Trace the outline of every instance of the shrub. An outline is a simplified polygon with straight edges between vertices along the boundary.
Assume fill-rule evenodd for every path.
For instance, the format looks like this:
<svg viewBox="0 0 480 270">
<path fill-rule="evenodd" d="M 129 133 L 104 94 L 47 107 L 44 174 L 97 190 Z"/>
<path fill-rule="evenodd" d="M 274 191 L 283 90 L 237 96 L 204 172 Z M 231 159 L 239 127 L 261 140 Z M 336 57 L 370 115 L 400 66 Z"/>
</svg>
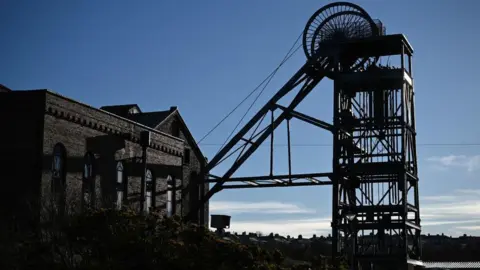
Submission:
<svg viewBox="0 0 480 270">
<path fill-rule="evenodd" d="M 96 211 L 68 217 L 55 222 L 45 223 L 40 227 L 27 233 L 5 234 L 0 241 L 0 269 L 79 269 L 83 270 L 110 269 L 122 270 L 133 269 L 151 270 L 158 269 L 268 269 L 282 269 L 283 255 L 277 250 L 271 252 L 254 245 L 249 246 L 234 242 L 221 239 L 204 227 L 193 224 L 182 224 L 178 217 L 164 218 L 155 213 L 144 216 L 127 211 L 117 211 L 105 209 L 101 209 Z"/>
</svg>

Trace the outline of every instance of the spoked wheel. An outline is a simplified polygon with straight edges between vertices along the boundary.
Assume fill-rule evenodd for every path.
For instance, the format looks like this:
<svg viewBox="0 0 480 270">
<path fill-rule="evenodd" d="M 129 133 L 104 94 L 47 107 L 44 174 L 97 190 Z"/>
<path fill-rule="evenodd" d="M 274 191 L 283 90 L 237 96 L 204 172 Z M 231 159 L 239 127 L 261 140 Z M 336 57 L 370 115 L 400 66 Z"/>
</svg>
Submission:
<svg viewBox="0 0 480 270">
<path fill-rule="evenodd" d="M 318 10 L 309 20 L 303 33 L 303 48 L 306 55 L 309 59 L 316 56 L 322 42 L 331 41 L 335 41 L 340 42 L 355 39 L 377 36 L 379 33 L 378 27 L 365 10 L 354 4 L 346 2 L 335 2 L 327 5 Z M 368 62 L 376 62 L 378 58 L 353 58 L 345 57 L 340 60 L 341 69 L 354 71 L 363 66 Z M 321 62 L 321 65 L 325 67 L 328 61 L 325 59 L 317 59 Z M 328 71 L 333 71 L 333 65 L 328 65 Z"/>
</svg>

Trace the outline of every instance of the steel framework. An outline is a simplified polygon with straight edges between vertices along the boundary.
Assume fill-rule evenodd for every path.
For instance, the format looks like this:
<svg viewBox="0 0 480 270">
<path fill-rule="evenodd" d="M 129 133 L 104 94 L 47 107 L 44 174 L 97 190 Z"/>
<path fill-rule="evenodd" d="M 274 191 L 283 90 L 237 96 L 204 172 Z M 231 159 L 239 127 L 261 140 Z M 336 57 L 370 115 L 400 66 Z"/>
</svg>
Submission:
<svg viewBox="0 0 480 270">
<path fill-rule="evenodd" d="M 353 269 L 407 269 L 415 265 L 421 265 L 420 222 L 417 169 L 414 97 L 411 60 L 413 49 L 403 35 L 386 35 L 382 24 L 374 20 L 359 6 L 344 1 L 327 5 L 316 12 L 309 20 L 303 34 L 303 48 L 308 60 L 292 77 L 210 161 L 201 175 L 207 176 L 198 183 L 215 183 L 211 190 L 201 198 L 197 209 L 191 209 L 189 218 L 194 219 L 202 205 L 221 189 L 332 185 L 332 253 L 334 260 L 342 255 L 347 255 Z M 333 136 L 333 168 L 331 173 L 292 174 L 290 148 L 290 121 L 294 118 L 331 132 Z M 324 77 L 334 80 L 334 100 L 333 125 L 294 110 Z M 242 164 L 270 137 L 270 174 L 251 177 L 232 177 Z M 286 121 L 288 144 L 288 174 L 276 175 L 273 170 L 274 130 Z M 223 161 L 237 153 L 238 155 L 222 176 L 210 175 L 210 171 Z M 400 57 L 399 66 L 387 68 L 379 65 L 379 58 L 386 57 Z M 280 105 L 278 101 L 291 92 L 296 92 L 288 107 Z M 260 129 L 262 122 L 269 118 L 269 123 Z"/>
<path fill-rule="evenodd" d="M 348 254 L 353 266 L 369 269 L 375 264 L 375 269 L 407 269 L 408 265 L 421 265 L 420 222 L 416 149 L 415 114 L 411 60 L 413 50 L 403 35 L 388 35 L 335 45 L 333 55 L 338 51 L 359 56 L 365 55 L 378 57 L 387 56 L 400 58 L 400 65 L 396 67 L 381 67 L 375 64 L 367 65 L 364 69 L 355 71 L 338 69 L 334 76 L 334 124 L 335 128 L 334 136 L 332 234 L 334 238 L 333 251 L 337 253 Z M 321 51 L 329 52 L 326 45 Z"/>
</svg>

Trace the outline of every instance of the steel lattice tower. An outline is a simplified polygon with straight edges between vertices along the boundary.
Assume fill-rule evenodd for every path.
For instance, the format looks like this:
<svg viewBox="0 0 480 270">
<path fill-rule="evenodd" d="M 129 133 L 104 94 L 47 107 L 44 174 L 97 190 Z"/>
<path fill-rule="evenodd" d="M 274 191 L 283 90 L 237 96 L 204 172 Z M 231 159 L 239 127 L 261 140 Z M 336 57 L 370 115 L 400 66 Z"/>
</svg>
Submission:
<svg viewBox="0 0 480 270">
<path fill-rule="evenodd" d="M 193 220 L 198 219 L 198 209 L 216 193 L 223 189 L 328 185 L 333 185 L 332 220 L 332 255 L 335 263 L 342 254 L 348 258 L 352 269 L 409 269 L 421 264 L 420 220 L 416 150 L 415 114 L 412 72 L 412 59 L 413 49 L 403 35 L 386 35 L 381 22 L 372 20 L 366 11 L 357 5 L 345 2 L 336 2 L 322 7 L 309 20 L 303 33 L 303 48 L 308 60 L 273 97 L 219 151 L 210 161 L 199 176 L 198 182 L 201 187 L 206 183 L 216 183 L 213 187 L 200 201 L 196 209 L 191 209 L 188 217 Z M 328 131 L 333 134 L 333 168 L 331 173 L 313 173 L 293 174 L 291 167 L 290 144 L 290 121 L 293 117 Z M 324 77 L 334 80 L 334 100 L 333 125 L 294 110 Z M 270 174 L 250 177 L 231 177 L 239 168 L 270 136 Z M 285 121 L 287 125 L 288 141 L 288 174 L 276 175 L 273 170 L 274 131 Z M 238 151 L 239 155 L 223 175 L 212 175 L 209 171 Z M 277 102 L 288 94 L 294 92 L 296 88 L 300 88 L 288 106 L 282 106 Z M 399 59 L 397 67 L 383 67 L 380 60 L 386 57 Z M 261 128 L 263 120 L 269 118 L 271 122 Z M 224 183 L 241 183 L 245 184 L 224 185 Z"/>
<path fill-rule="evenodd" d="M 395 269 L 392 265 L 415 264 L 421 257 L 420 238 L 420 223 L 417 168 L 414 95 L 411 63 L 412 49 L 403 35 L 389 35 L 341 44 L 335 44 L 335 51 L 341 50 L 340 56 L 346 53 L 350 55 L 380 57 L 384 56 L 397 57 L 401 59 L 399 67 L 382 67 L 376 64 L 368 65 L 358 71 L 344 70 L 338 64 L 334 76 L 334 114 L 333 207 L 332 223 L 334 251 L 348 254 L 354 264 L 375 263 L 377 269 L 383 269 L 382 262 L 386 263 L 385 269 Z"/>
</svg>

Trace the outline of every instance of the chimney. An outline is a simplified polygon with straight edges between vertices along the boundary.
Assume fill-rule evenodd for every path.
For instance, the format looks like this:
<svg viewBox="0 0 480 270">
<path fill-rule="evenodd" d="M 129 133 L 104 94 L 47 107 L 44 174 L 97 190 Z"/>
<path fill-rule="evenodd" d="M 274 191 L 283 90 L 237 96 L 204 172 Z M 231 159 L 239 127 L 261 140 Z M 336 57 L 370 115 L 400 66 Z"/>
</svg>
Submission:
<svg viewBox="0 0 480 270">
<path fill-rule="evenodd" d="M 170 112 L 175 112 L 173 111 L 177 110 L 177 106 L 171 106 L 170 108 Z"/>
</svg>

